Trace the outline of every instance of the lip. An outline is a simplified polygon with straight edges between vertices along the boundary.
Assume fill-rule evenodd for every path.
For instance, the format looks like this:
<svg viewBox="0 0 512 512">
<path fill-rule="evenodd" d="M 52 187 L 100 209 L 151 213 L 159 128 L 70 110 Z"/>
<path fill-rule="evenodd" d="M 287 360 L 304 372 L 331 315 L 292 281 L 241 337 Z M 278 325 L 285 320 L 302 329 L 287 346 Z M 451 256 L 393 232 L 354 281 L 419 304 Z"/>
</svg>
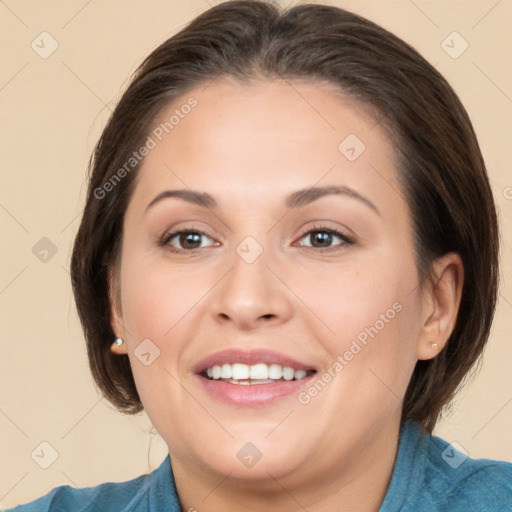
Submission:
<svg viewBox="0 0 512 512">
<path fill-rule="evenodd" d="M 251 407 L 267 405 L 284 398 L 292 395 L 296 397 L 301 389 L 309 385 L 311 379 L 316 373 L 316 369 L 312 365 L 308 365 L 284 354 L 275 351 L 259 349 L 255 350 L 229 349 L 214 353 L 202 359 L 193 369 L 199 383 L 211 398 L 231 405 Z M 277 380 L 273 383 L 249 385 L 232 384 L 225 381 L 207 379 L 204 375 L 206 369 L 216 365 L 221 365 L 226 363 L 230 364 L 239 363 L 250 365 L 261 363 L 269 364 L 277 364 L 294 368 L 296 370 L 315 370 L 312 374 L 301 379 L 288 381 Z"/>
<path fill-rule="evenodd" d="M 193 372 L 199 374 L 216 365 L 240 363 L 250 365 L 254 365 L 260 363 L 264 363 L 268 365 L 273 364 L 278 364 L 282 366 L 292 367 L 296 370 L 317 370 L 314 366 L 300 362 L 289 356 L 275 351 L 262 349 L 245 350 L 243 349 L 229 349 L 217 352 L 205 357 L 193 367 Z"/>
<path fill-rule="evenodd" d="M 300 380 L 284 381 L 277 381 L 273 383 L 265 384 L 247 385 L 233 384 L 219 380 L 210 380 L 198 374 L 196 377 L 200 381 L 199 383 L 212 399 L 231 405 L 249 407 L 265 406 L 273 403 L 281 399 L 292 396 L 295 400 L 300 390 L 309 385 L 315 373 Z"/>
</svg>

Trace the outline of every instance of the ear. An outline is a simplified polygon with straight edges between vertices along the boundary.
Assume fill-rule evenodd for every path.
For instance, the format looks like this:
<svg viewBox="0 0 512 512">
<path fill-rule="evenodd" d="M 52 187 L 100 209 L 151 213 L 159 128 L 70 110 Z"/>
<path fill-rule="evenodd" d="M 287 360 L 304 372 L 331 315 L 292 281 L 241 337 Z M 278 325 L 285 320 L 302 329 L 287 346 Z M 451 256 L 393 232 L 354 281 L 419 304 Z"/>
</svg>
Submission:
<svg viewBox="0 0 512 512">
<path fill-rule="evenodd" d="M 119 278 L 118 273 L 116 269 L 110 268 L 108 272 L 109 299 L 110 309 L 109 313 L 110 315 L 110 322 L 113 332 L 118 336 L 124 339 L 125 333 L 120 297 Z M 110 350 L 114 353 L 120 355 L 127 354 L 126 342 L 119 346 L 114 343 L 112 343 Z"/>
<path fill-rule="evenodd" d="M 426 360 L 435 357 L 445 346 L 455 326 L 461 298 L 464 278 L 464 268 L 460 256 L 456 253 L 449 253 L 434 261 L 434 276 L 433 283 L 425 286 L 422 301 L 422 321 L 417 348 L 417 359 Z"/>
</svg>

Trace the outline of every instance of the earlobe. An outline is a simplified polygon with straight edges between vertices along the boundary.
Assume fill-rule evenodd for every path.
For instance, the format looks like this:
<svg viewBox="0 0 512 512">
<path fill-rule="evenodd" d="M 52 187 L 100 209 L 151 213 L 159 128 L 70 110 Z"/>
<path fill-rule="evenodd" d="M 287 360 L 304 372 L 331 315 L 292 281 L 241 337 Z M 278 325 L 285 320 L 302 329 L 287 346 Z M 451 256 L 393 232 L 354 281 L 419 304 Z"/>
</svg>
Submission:
<svg viewBox="0 0 512 512">
<path fill-rule="evenodd" d="M 444 348 L 455 326 L 461 298 L 464 278 L 464 270 L 461 258 L 457 253 L 449 253 L 438 259 L 434 264 L 434 281 L 424 292 L 421 333 L 419 339 L 417 349 L 417 357 L 422 360 L 431 359 L 437 356 Z"/>
<path fill-rule="evenodd" d="M 110 350 L 114 353 L 119 355 L 126 354 L 127 354 L 127 351 L 126 344 L 122 338 L 118 337 L 117 336 L 115 340 L 112 344 Z"/>
</svg>

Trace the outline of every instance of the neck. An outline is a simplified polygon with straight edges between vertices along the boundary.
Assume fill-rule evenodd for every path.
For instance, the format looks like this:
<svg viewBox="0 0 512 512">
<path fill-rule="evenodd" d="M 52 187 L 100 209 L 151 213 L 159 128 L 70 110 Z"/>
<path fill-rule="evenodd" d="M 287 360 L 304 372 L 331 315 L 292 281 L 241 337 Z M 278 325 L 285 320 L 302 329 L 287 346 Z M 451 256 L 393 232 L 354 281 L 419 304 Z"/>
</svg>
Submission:
<svg viewBox="0 0 512 512">
<path fill-rule="evenodd" d="M 251 481 L 235 478 L 230 474 L 224 475 L 206 470 L 199 469 L 198 465 L 190 465 L 171 454 L 174 475 L 183 511 L 218 512 L 233 509 L 234 503 L 239 512 L 252 512 L 256 510 L 265 510 L 269 512 L 296 512 L 301 509 L 310 512 L 325 512 L 336 510 L 355 512 L 378 512 L 383 501 L 392 475 L 397 452 L 399 432 L 399 422 L 393 421 L 372 438 L 362 440 L 354 452 L 333 464 L 321 468 L 316 464 L 300 471 L 295 471 L 282 477 L 276 478 L 268 471 L 265 480 Z"/>
</svg>

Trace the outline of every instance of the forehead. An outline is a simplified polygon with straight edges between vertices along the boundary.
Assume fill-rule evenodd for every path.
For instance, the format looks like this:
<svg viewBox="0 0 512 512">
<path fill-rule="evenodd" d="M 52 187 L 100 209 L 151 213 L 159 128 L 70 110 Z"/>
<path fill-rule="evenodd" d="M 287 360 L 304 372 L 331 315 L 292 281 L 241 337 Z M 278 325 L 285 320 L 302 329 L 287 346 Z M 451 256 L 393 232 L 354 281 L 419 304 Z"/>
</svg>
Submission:
<svg viewBox="0 0 512 512">
<path fill-rule="evenodd" d="M 395 151 L 378 123 L 359 105 L 330 84 L 287 80 L 259 81 L 243 84 L 230 80 L 223 80 L 192 89 L 160 112 L 149 134 L 154 144 L 142 163 L 137 178 L 136 195 L 147 199 L 165 187 L 204 189 L 216 196 L 237 195 L 248 204 L 262 195 L 270 198 L 294 189 L 335 182 L 344 186 L 370 188 L 372 180 L 375 187 L 382 189 L 383 180 L 396 181 Z"/>
</svg>

